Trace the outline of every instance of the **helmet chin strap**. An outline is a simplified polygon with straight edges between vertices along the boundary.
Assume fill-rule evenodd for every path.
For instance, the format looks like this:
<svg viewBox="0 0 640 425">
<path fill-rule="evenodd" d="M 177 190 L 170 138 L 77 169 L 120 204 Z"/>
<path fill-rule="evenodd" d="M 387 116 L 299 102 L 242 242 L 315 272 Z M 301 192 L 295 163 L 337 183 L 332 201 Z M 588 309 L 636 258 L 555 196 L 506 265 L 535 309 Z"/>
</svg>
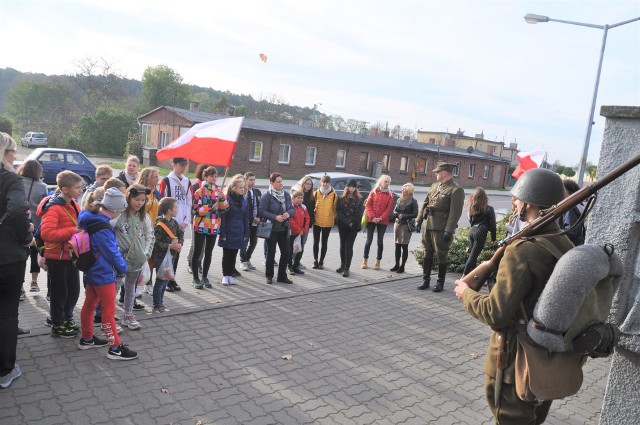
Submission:
<svg viewBox="0 0 640 425">
<path fill-rule="evenodd" d="M 526 221 L 525 217 L 526 215 L 527 203 L 524 203 L 522 208 L 519 214 L 519 217 L 520 221 L 524 222 Z"/>
</svg>

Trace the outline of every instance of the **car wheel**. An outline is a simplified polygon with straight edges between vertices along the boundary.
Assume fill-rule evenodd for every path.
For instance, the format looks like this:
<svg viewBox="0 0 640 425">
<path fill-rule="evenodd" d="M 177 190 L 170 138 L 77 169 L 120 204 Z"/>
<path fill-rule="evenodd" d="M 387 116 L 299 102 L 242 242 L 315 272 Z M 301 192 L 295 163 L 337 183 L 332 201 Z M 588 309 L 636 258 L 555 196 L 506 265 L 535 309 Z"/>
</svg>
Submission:
<svg viewBox="0 0 640 425">
<path fill-rule="evenodd" d="M 91 179 L 90 178 L 86 176 L 82 176 L 83 180 L 83 192 L 85 191 L 87 187 L 88 187 L 93 183 Z"/>
</svg>

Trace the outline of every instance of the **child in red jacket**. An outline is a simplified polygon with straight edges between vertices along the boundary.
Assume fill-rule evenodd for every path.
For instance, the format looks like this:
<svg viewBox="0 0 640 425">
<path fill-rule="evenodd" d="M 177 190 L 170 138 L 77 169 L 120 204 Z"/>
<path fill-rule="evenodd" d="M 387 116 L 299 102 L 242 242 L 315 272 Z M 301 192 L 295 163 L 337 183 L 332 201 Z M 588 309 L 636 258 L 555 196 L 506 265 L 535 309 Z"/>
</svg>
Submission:
<svg viewBox="0 0 640 425">
<path fill-rule="evenodd" d="M 305 240 L 300 242 L 302 247 L 308 235 L 310 223 L 310 216 L 306 207 L 303 203 L 304 195 L 302 191 L 294 191 L 292 194 L 292 199 L 294 210 L 294 214 L 290 220 L 290 229 L 291 233 L 290 238 L 290 247 L 289 272 L 293 274 L 304 274 L 300 267 L 300 263 L 302 255 L 302 251 L 298 252 L 294 251 L 294 242 L 297 236 Z"/>
<path fill-rule="evenodd" d="M 40 235 L 44 243 L 44 256 L 49 273 L 50 289 L 50 310 L 52 330 L 52 335 L 64 338 L 73 338 L 79 333 L 79 327 L 73 319 L 73 312 L 79 296 L 80 288 L 78 271 L 71 260 L 71 254 L 68 242 L 73 234 L 80 232 L 77 221 L 80 208 L 76 200 L 82 193 L 82 177 L 69 170 L 57 174 L 56 181 L 61 194 L 43 200 L 37 210 L 37 215 L 42 217 L 40 228 Z"/>
</svg>

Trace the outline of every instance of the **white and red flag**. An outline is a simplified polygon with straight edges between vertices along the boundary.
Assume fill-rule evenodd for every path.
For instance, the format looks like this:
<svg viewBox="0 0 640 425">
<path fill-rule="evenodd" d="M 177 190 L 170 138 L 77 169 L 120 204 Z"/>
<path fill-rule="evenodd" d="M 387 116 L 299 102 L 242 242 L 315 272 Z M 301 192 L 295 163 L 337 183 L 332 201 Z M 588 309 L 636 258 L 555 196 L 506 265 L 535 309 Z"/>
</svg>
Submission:
<svg viewBox="0 0 640 425">
<path fill-rule="evenodd" d="M 517 179 L 523 174 L 527 171 L 534 168 L 539 168 L 544 160 L 546 153 L 542 146 L 537 146 L 533 151 L 527 152 L 521 152 L 517 154 L 517 158 L 520 163 L 512 174 L 513 177 Z"/>
<path fill-rule="evenodd" d="M 242 125 L 243 117 L 235 117 L 206 122 L 195 125 L 184 134 L 167 146 L 159 150 L 156 155 L 159 162 L 172 158 L 180 157 L 189 159 L 197 162 L 229 167 L 235 149 L 238 136 Z"/>
</svg>

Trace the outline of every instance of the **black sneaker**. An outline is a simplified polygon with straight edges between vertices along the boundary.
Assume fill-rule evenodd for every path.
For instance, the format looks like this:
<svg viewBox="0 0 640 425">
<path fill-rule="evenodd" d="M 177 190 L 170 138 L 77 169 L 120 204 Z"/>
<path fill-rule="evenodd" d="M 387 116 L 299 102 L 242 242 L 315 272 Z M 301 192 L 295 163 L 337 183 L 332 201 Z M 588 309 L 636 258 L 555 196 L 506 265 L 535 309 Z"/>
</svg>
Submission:
<svg viewBox="0 0 640 425">
<path fill-rule="evenodd" d="M 100 326 L 102 322 L 102 318 L 98 316 L 94 317 L 94 322 L 93 320 L 94 326 Z"/>
<path fill-rule="evenodd" d="M 176 291 L 181 291 L 181 287 L 176 283 L 174 282 L 173 286 L 173 290 Z"/>
<path fill-rule="evenodd" d="M 59 325 L 61 326 L 53 326 L 51 331 L 51 335 L 53 336 L 57 336 L 63 338 L 73 338 L 78 335 L 78 331 L 75 331 L 67 328 L 63 325 Z"/>
<path fill-rule="evenodd" d="M 77 325 L 73 319 L 70 319 L 64 322 L 64 326 L 68 329 L 78 332 L 80 331 L 80 327 Z"/>
<path fill-rule="evenodd" d="M 282 279 L 277 279 L 277 282 L 281 283 L 292 284 L 293 284 L 293 281 L 287 278 L 280 278 Z"/>
<path fill-rule="evenodd" d="M 104 339 L 99 338 L 94 335 L 91 340 L 86 341 L 82 337 L 80 340 L 77 346 L 78 349 L 82 350 L 86 350 L 92 348 L 97 348 L 106 346 L 108 343 L 108 341 Z"/>
<path fill-rule="evenodd" d="M 241 274 L 238 270 L 234 270 L 232 274 L 232 277 L 240 277 L 241 275 Z"/>
<path fill-rule="evenodd" d="M 166 287 L 166 291 L 169 292 L 174 292 L 174 288 L 172 284 L 169 282 Z"/>
<path fill-rule="evenodd" d="M 137 353 L 131 350 L 124 344 L 121 344 L 116 347 L 110 347 L 107 354 L 107 358 L 113 360 L 123 360 L 121 361 L 132 360 L 138 357 Z"/>
<path fill-rule="evenodd" d="M 136 311 L 144 310 L 145 308 L 145 306 L 136 302 L 133 306 L 133 310 L 138 310 Z"/>
<path fill-rule="evenodd" d="M 46 326 L 52 327 L 53 325 L 53 323 L 50 317 L 49 316 L 47 317 L 45 322 Z"/>
</svg>

